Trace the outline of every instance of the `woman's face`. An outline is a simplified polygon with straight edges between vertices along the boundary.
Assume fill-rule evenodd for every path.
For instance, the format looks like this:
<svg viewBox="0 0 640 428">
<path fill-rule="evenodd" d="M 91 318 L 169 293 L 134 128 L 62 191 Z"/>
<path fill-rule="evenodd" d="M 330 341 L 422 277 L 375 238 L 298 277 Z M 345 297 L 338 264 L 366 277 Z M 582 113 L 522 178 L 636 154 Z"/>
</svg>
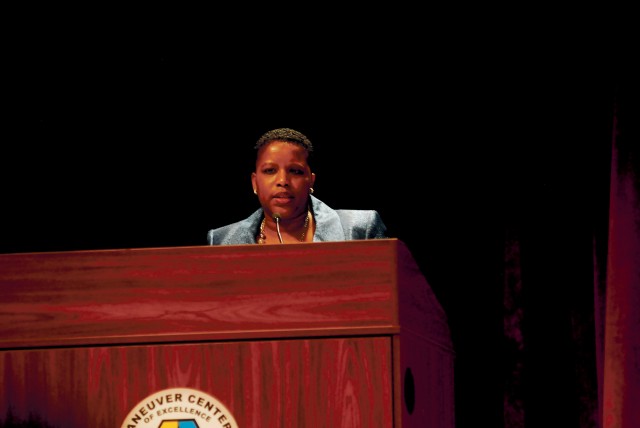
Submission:
<svg viewBox="0 0 640 428">
<path fill-rule="evenodd" d="M 289 142 L 273 141 L 259 149 L 256 161 L 256 169 L 251 176 L 253 189 L 257 194 L 266 216 L 272 217 L 277 213 L 284 220 L 296 217 L 306 212 L 311 188 L 315 181 L 315 174 L 311 172 L 307 160 L 308 154 L 302 146 Z"/>
</svg>

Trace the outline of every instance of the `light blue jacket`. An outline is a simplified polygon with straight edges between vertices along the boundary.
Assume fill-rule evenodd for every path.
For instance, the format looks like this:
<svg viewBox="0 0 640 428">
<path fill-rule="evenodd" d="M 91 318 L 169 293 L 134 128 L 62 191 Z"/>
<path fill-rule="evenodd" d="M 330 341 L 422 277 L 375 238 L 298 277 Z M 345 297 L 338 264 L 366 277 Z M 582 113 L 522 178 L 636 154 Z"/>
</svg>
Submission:
<svg viewBox="0 0 640 428">
<path fill-rule="evenodd" d="M 374 210 L 350 210 L 342 209 L 334 210 L 314 196 L 310 196 L 312 211 L 316 226 L 313 241 L 338 241 L 387 238 L 387 229 L 378 212 Z M 255 244 L 260 224 L 263 217 L 263 210 L 260 208 L 244 220 L 207 231 L 207 240 L 210 245 L 224 245 Z"/>
</svg>

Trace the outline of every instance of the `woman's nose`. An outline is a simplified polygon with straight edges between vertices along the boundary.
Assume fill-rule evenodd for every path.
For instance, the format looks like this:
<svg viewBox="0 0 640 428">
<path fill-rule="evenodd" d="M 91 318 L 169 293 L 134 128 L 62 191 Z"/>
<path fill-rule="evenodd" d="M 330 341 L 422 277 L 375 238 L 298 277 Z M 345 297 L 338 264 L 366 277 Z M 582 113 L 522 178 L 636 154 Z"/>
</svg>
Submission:
<svg viewBox="0 0 640 428">
<path fill-rule="evenodd" d="M 277 185 L 284 186 L 286 186 L 285 187 L 289 185 L 288 180 L 288 176 L 286 172 L 281 172 L 278 174 L 277 181 Z"/>
</svg>

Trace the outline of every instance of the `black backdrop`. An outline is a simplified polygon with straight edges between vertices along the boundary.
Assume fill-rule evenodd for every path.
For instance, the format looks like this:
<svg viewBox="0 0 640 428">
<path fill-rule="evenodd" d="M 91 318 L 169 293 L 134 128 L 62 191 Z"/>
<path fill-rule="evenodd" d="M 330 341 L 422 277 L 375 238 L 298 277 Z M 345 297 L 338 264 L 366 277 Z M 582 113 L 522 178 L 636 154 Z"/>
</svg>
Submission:
<svg viewBox="0 0 640 428">
<path fill-rule="evenodd" d="M 415 17 L 389 26 L 346 20 L 308 28 L 280 22 L 261 22 L 250 35 L 240 28 L 196 27 L 165 20 L 156 25 L 86 22 L 21 26 L 12 33 L 4 60 L 11 77 L 7 77 L 2 150 L 2 252 L 58 251 L 90 249 L 205 245 L 206 230 L 244 218 L 259 207 L 250 188 L 254 142 L 267 129 L 290 126 L 306 133 L 315 145 L 316 196 L 335 208 L 378 209 L 393 236 L 406 242 L 449 316 L 457 354 L 456 389 L 460 427 L 478 420 L 497 423 L 502 420 L 502 276 L 505 238 L 514 227 L 532 234 L 557 227 L 556 221 L 590 222 L 589 194 L 607 184 L 608 151 L 613 85 L 611 40 L 603 30 L 566 37 L 562 26 L 541 28 L 513 23 L 499 27 L 462 25 L 435 30 Z"/>
</svg>

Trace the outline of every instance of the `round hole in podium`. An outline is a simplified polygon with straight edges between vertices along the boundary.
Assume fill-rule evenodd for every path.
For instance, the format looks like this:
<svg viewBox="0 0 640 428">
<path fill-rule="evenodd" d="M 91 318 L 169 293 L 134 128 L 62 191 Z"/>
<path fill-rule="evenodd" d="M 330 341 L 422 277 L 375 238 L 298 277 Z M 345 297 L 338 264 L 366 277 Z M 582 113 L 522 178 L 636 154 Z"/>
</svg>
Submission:
<svg viewBox="0 0 640 428">
<path fill-rule="evenodd" d="M 415 405 L 415 387 L 413 375 L 411 369 L 407 368 L 405 371 L 404 380 L 404 399 L 405 405 L 407 410 L 410 415 L 413 413 Z"/>
</svg>

